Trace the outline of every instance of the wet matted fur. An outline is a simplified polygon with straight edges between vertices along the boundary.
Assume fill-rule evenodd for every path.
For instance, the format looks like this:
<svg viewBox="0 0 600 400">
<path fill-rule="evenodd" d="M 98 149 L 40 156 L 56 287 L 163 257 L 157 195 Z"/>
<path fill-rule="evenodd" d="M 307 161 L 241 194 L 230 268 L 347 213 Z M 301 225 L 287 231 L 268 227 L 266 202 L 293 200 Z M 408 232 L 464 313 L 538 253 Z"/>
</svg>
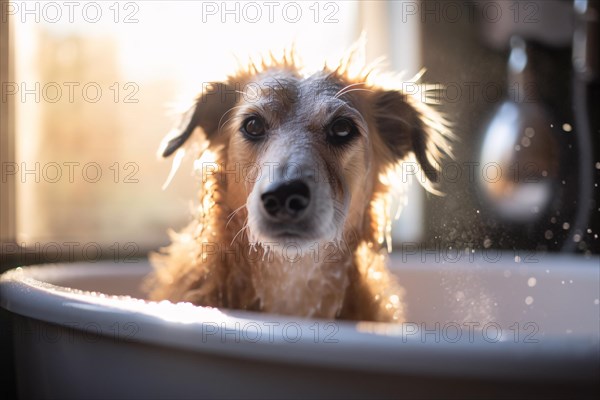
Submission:
<svg viewBox="0 0 600 400">
<path fill-rule="evenodd" d="M 199 202 L 191 223 L 179 233 L 171 233 L 172 244 L 150 258 L 156 270 L 147 282 L 151 300 L 189 301 L 198 305 L 262 311 L 296 316 L 402 322 L 404 317 L 403 289 L 388 271 L 386 261 L 389 244 L 391 192 L 405 184 L 399 175 L 407 160 L 415 160 L 429 183 L 436 181 L 440 158 L 449 153 L 448 139 L 451 135 L 445 120 L 420 97 L 403 92 L 397 81 L 368 67 L 358 67 L 353 50 L 336 66 L 309 73 L 303 71 L 292 51 L 279 58 L 271 57 L 243 68 L 223 82 L 207 83 L 178 128 L 169 134 L 161 147 L 161 154 L 180 156 L 185 149 L 195 152 L 195 169 L 199 184 Z M 273 181 L 289 181 L 289 174 L 307 181 L 311 191 L 311 204 L 303 220 L 292 223 L 272 223 L 265 218 L 261 195 Z M 256 139 L 245 131 L 249 118 L 260 118 L 263 135 Z M 332 133 L 332 124 L 340 119 L 345 120 Z"/>
</svg>

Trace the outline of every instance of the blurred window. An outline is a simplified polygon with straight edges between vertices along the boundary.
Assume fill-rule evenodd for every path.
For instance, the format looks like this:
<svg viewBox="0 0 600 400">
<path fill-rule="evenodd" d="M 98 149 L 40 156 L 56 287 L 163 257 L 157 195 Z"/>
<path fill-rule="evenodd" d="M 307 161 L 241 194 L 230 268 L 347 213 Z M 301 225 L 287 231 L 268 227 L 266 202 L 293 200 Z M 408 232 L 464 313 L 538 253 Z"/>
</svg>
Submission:
<svg viewBox="0 0 600 400">
<path fill-rule="evenodd" d="M 15 138 L 16 220 L 17 242 L 31 248 L 51 241 L 66 248 L 65 243 L 96 243 L 105 248 L 123 247 L 125 243 L 134 242 L 142 252 L 167 243 L 167 229 L 184 226 L 190 217 L 190 208 L 196 189 L 190 182 L 190 166 L 183 166 L 165 192 L 160 190 L 170 170 L 170 160 L 160 162 L 155 156 L 158 145 L 175 120 L 181 104 L 188 104 L 205 82 L 223 79 L 236 68 L 236 57 L 243 62 L 249 56 L 256 57 L 271 49 L 284 49 L 294 42 L 306 65 L 322 65 L 324 55 L 338 57 L 359 35 L 356 2 L 282 4 L 268 7 L 264 3 L 224 2 L 181 1 L 177 2 L 140 1 L 128 2 L 9 2 L 2 15 L 11 19 L 14 50 L 14 76 L 4 93 L 14 101 Z"/>
</svg>

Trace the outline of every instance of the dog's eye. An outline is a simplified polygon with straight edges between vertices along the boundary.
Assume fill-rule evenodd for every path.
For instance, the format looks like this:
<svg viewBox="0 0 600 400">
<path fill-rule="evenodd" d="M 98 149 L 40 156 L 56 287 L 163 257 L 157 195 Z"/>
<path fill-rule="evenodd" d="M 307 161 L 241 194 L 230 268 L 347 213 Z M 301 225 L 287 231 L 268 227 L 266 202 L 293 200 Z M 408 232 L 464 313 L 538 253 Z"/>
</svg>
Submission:
<svg viewBox="0 0 600 400">
<path fill-rule="evenodd" d="M 242 132 L 248 137 L 253 139 L 258 138 L 265 134 L 265 125 L 263 120 L 259 117 L 254 116 L 246 119 L 242 126 Z"/>
<path fill-rule="evenodd" d="M 357 129 L 354 123 L 350 120 L 346 118 L 338 118 L 331 123 L 329 127 L 328 134 L 328 140 L 335 144 L 342 144 L 346 142 L 352 138 L 356 133 Z"/>
</svg>

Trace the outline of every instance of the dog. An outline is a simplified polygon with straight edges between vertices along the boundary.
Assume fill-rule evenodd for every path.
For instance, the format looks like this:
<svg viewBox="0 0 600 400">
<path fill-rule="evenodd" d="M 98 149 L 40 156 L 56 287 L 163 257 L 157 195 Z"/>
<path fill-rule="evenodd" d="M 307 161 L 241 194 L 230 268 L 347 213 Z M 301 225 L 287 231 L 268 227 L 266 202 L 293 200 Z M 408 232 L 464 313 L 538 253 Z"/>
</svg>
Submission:
<svg viewBox="0 0 600 400">
<path fill-rule="evenodd" d="M 148 283 L 149 299 L 190 302 L 197 305 L 257 311 L 313 318 L 398 322 L 404 321 L 403 289 L 386 268 L 387 248 L 390 243 L 390 199 L 394 178 L 407 160 L 415 160 L 429 187 L 437 181 L 441 159 L 450 154 L 449 140 L 452 136 L 445 118 L 424 100 L 377 80 L 391 77 L 371 67 L 356 67 L 356 50 L 352 50 L 334 67 L 327 66 L 313 73 L 304 72 L 296 54 L 291 50 L 280 57 L 270 56 L 241 68 L 224 81 L 207 84 L 179 125 L 163 141 L 159 152 L 163 157 L 180 156 L 185 149 L 195 151 L 194 169 L 200 183 L 199 200 L 192 222 L 179 233 L 170 232 L 172 243 L 150 257 L 155 269 Z"/>
</svg>

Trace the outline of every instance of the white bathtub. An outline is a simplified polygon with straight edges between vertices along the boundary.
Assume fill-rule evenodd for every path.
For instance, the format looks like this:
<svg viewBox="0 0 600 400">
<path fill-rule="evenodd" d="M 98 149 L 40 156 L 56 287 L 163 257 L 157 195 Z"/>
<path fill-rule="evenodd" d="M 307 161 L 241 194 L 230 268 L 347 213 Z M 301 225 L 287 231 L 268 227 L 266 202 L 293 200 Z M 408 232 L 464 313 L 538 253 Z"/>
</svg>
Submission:
<svg viewBox="0 0 600 400">
<path fill-rule="evenodd" d="M 343 322 L 280 317 L 275 315 L 195 307 L 188 304 L 152 303 L 144 301 L 138 285 L 149 270 L 147 262 L 76 264 L 21 268 L 5 273 L 0 279 L 0 305 L 15 314 L 14 339 L 19 394 L 24 398 L 53 398 L 266 397 L 363 398 L 386 397 L 464 397 L 547 396 L 571 398 L 576 395 L 592 395 L 599 390 L 600 362 L 600 258 L 534 254 L 489 254 L 481 253 L 465 255 L 431 253 L 392 257 L 392 267 L 407 290 L 408 323 L 401 325 Z"/>
</svg>

